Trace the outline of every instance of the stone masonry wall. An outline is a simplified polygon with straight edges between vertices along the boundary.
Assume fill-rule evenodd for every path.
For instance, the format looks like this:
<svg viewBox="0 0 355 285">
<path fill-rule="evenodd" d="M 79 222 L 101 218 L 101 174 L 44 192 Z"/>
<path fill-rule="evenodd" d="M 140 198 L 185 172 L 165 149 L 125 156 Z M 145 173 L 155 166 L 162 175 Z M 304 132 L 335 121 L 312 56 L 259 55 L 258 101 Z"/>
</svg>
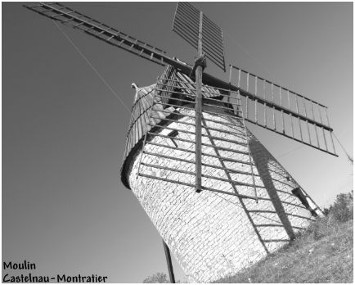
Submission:
<svg viewBox="0 0 355 285">
<path fill-rule="evenodd" d="M 298 185 L 255 137 L 249 131 L 247 137 L 243 135 L 245 131 L 242 122 L 238 119 L 229 119 L 219 116 L 203 113 L 203 124 L 211 129 L 207 133 L 204 128 L 202 132 L 203 153 L 214 156 L 202 156 L 202 163 L 217 167 L 203 166 L 202 173 L 217 179 L 203 177 L 202 182 L 203 186 L 230 193 L 237 193 L 253 197 L 257 196 L 260 200 L 248 199 L 241 199 L 232 195 L 204 190 L 197 194 L 193 188 L 185 184 L 194 184 L 194 162 L 195 157 L 194 150 L 194 126 L 182 123 L 194 123 L 193 111 L 184 111 L 188 116 L 168 126 L 179 131 L 175 141 L 158 135 L 143 148 L 148 153 L 138 155 L 129 176 L 129 182 L 132 190 L 191 282 L 210 282 L 236 273 L 242 269 L 251 265 L 282 246 L 290 239 L 290 235 L 307 226 L 311 218 L 310 213 L 290 191 Z M 243 152 L 247 152 L 246 137 L 250 142 L 251 157 Z M 222 167 L 241 171 L 234 173 L 223 170 Z M 228 183 L 229 178 L 244 185 Z M 160 134 L 167 135 L 171 130 L 164 129 Z M 157 179 L 148 178 L 138 174 L 144 174 Z M 255 181 L 257 188 L 251 187 Z M 253 165 L 248 165 L 250 158 Z M 252 169 L 255 175 L 253 180 Z M 232 157 L 235 161 L 229 161 Z"/>
</svg>

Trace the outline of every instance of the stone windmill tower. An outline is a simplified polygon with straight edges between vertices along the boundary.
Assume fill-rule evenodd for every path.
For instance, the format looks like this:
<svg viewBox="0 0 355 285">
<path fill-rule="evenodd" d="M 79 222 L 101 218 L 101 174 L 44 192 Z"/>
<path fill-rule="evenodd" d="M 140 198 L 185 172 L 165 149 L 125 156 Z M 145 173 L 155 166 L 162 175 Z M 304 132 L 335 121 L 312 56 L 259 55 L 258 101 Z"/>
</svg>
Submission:
<svg viewBox="0 0 355 285">
<path fill-rule="evenodd" d="M 251 73 L 234 66 L 230 66 L 228 83 L 204 72 L 206 65 L 206 58 L 224 70 L 225 66 L 223 51 L 222 30 L 201 12 L 188 3 L 178 3 L 173 29 L 198 50 L 194 67 L 168 56 L 165 52 L 60 4 L 37 3 L 26 7 L 45 16 L 69 25 L 99 39 L 166 67 L 163 73 L 153 85 L 140 88 L 133 84 L 136 91 L 128 131 L 121 176 L 123 184 L 133 192 L 159 232 L 168 248 L 173 254 L 190 280 L 196 282 L 211 282 L 235 273 L 251 265 L 294 239 L 296 233 L 305 228 L 321 211 L 304 190 L 268 151 L 246 126 L 247 121 L 330 154 L 336 155 L 326 107 L 321 104 Z"/>
<path fill-rule="evenodd" d="M 320 210 L 307 194 L 291 176 L 246 127 L 238 92 L 224 95 L 225 90 L 202 86 L 203 104 L 201 135 L 202 140 L 201 171 L 201 191 L 196 191 L 195 184 L 195 112 L 194 108 L 195 86 L 190 78 L 169 67 L 156 84 L 147 87 L 137 88 L 127 139 L 126 153 L 122 171 L 122 180 L 125 186 L 132 190 L 185 272 L 193 281 L 208 282 L 233 274 L 263 258 L 269 253 L 273 252 L 292 240 L 298 231 L 307 227 L 314 216 L 320 214 Z M 223 103 L 225 97 L 235 99 L 235 103 Z"/>
</svg>

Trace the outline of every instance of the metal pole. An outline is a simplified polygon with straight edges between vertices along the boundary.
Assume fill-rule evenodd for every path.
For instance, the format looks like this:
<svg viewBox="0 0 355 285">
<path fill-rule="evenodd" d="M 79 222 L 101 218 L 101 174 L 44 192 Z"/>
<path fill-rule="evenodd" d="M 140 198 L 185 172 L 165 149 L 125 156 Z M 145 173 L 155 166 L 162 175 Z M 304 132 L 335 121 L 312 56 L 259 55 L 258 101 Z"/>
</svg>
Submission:
<svg viewBox="0 0 355 285">
<path fill-rule="evenodd" d="M 176 283 L 175 280 L 173 268 L 172 261 L 169 248 L 168 247 L 164 241 L 163 239 L 163 245 L 166 258 L 167 262 L 168 269 L 170 281 L 170 283 Z"/>
<path fill-rule="evenodd" d="M 196 168 L 196 178 L 195 182 L 196 188 L 196 192 L 201 192 L 201 177 L 202 173 L 201 168 L 201 153 L 202 155 L 201 146 L 201 126 L 202 104 L 202 95 L 201 91 L 202 83 L 202 73 L 203 71 L 202 66 L 198 65 L 196 69 L 195 78 L 196 76 L 196 88 L 195 111 L 195 150 L 196 156 L 195 154 Z M 198 58 L 201 58 L 203 54 L 202 49 L 202 29 L 203 13 L 200 11 L 199 33 L 198 38 Z"/>
</svg>

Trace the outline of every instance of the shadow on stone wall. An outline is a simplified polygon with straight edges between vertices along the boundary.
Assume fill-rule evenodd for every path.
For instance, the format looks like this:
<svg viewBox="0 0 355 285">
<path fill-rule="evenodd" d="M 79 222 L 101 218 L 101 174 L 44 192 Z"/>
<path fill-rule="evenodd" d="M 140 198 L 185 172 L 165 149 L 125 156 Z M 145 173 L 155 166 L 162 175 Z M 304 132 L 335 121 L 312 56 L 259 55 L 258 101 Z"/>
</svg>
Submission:
<svg viewBox="0 0 355 285">
<path fill-rule="evenodd" d="M 291 240 L 295 238 L 295 235 L 290 222 L 288 218 L 278 194 L 277 190 L 274 185 L 272 175 L 269 168 L 270 162 L 273 164 L 279 164 L 277 161 L 259 141 L 249 132 L 249 144 L 251 155 L 255 163 L 255 165 L 259 173 L 261 179 L 274 206 L 275 209 L 288 235 Z"/>
</svg>

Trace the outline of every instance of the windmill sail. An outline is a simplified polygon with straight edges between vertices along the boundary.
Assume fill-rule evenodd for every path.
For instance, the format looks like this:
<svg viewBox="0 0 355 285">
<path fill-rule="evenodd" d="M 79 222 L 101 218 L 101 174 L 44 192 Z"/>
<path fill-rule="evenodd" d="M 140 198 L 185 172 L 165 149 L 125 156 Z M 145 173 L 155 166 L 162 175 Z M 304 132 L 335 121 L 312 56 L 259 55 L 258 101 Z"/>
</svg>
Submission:
<svg viewBox="0 0 355 285">
<path fill-rule="evenodd" d="M 173 23 L 173 31 L 175 32 L 185 40 L 197 50 L 198 46 L 199 20 L 200 15 L 200 11 L 190 4 L 186 2 L 179 2 L 177 6 Z M 225 66 L 223 42 L 223 35 L 222 30 L 205 15 L 203 15 L 202 24 L 202 38 L 203 42 L 202 49 L 208 58 L 220 68 L 225 71 Z"/>
<path fill-rule="evenodd" d="M 232 65 L 230 71 L 230 82 L 223 81 L 205 72 L 203 74 L 203 83 L 221 90 L 238 91 L 242 98 L 241 105 L 244 111 L 245 120 L 304 144 L 336 156 L 336 152 L 332 135 L 333 130 L 330 126 L 327 111 L 327 107 L 303 96 Z M 59 3 L 38 3 L 23 6 L 44 16 L 84 32 L 89 35 L 155 63 L 163 66 L 172 65 L 183 74 L 190 75 L 192 69 L 190 65 L 171 57 L 167 56 L 166 52 L 149 44 L 128 35 Z M 206 40 L 205 47 L 211 46 L 211 48 L 205 51 L 212 61 L 222 68 L 224 67 L 222 32 L 204 14 L 203 21 L 207 27 L 204 33 Z M 182 32 L 188 30 L 181 20 L 191 16 L 184 16 L 181 11 L 190 11 L 196 18 L 196 8 L 187 3 L 179 3 L 174 22 L 176 23 L 174 27 L 175 31 L 182 36 L 195 47 L 195 38 L 188 39 Z M 216 40 L 213 45 L 208 39 L 212 37 Z M 281 101 L 277 101 L 281 92 Z M 236 100 L 232 95 L 230 101 Z"/>
<path fill-rule="evenodd" d="M 63 24 L 68 25 L 100 40 L 104 41 L 109 44 L 118 47 L 136 55 L 163 66 L 170 64 L 184 68 L 183 64 L 167 56 L 166 52 L 147 43 L 137 39 L 120 31 L 72 9 L 59 3 L 37 3 L 30 5 L 23 5 L 28 9 Z"/>
<path fill-rule="evenodd" d="M 252 123 L 287 137 L 335 156 L 336 152 L 332 135 L 333 129 L 330 127 L 327 107 L 311 99 L 242 69 L 234 66 L 230 66 L 230 84 L 240 89 L 243 97 L 242 107 L 245 113 L 245 119 Z"/>
</svg>

